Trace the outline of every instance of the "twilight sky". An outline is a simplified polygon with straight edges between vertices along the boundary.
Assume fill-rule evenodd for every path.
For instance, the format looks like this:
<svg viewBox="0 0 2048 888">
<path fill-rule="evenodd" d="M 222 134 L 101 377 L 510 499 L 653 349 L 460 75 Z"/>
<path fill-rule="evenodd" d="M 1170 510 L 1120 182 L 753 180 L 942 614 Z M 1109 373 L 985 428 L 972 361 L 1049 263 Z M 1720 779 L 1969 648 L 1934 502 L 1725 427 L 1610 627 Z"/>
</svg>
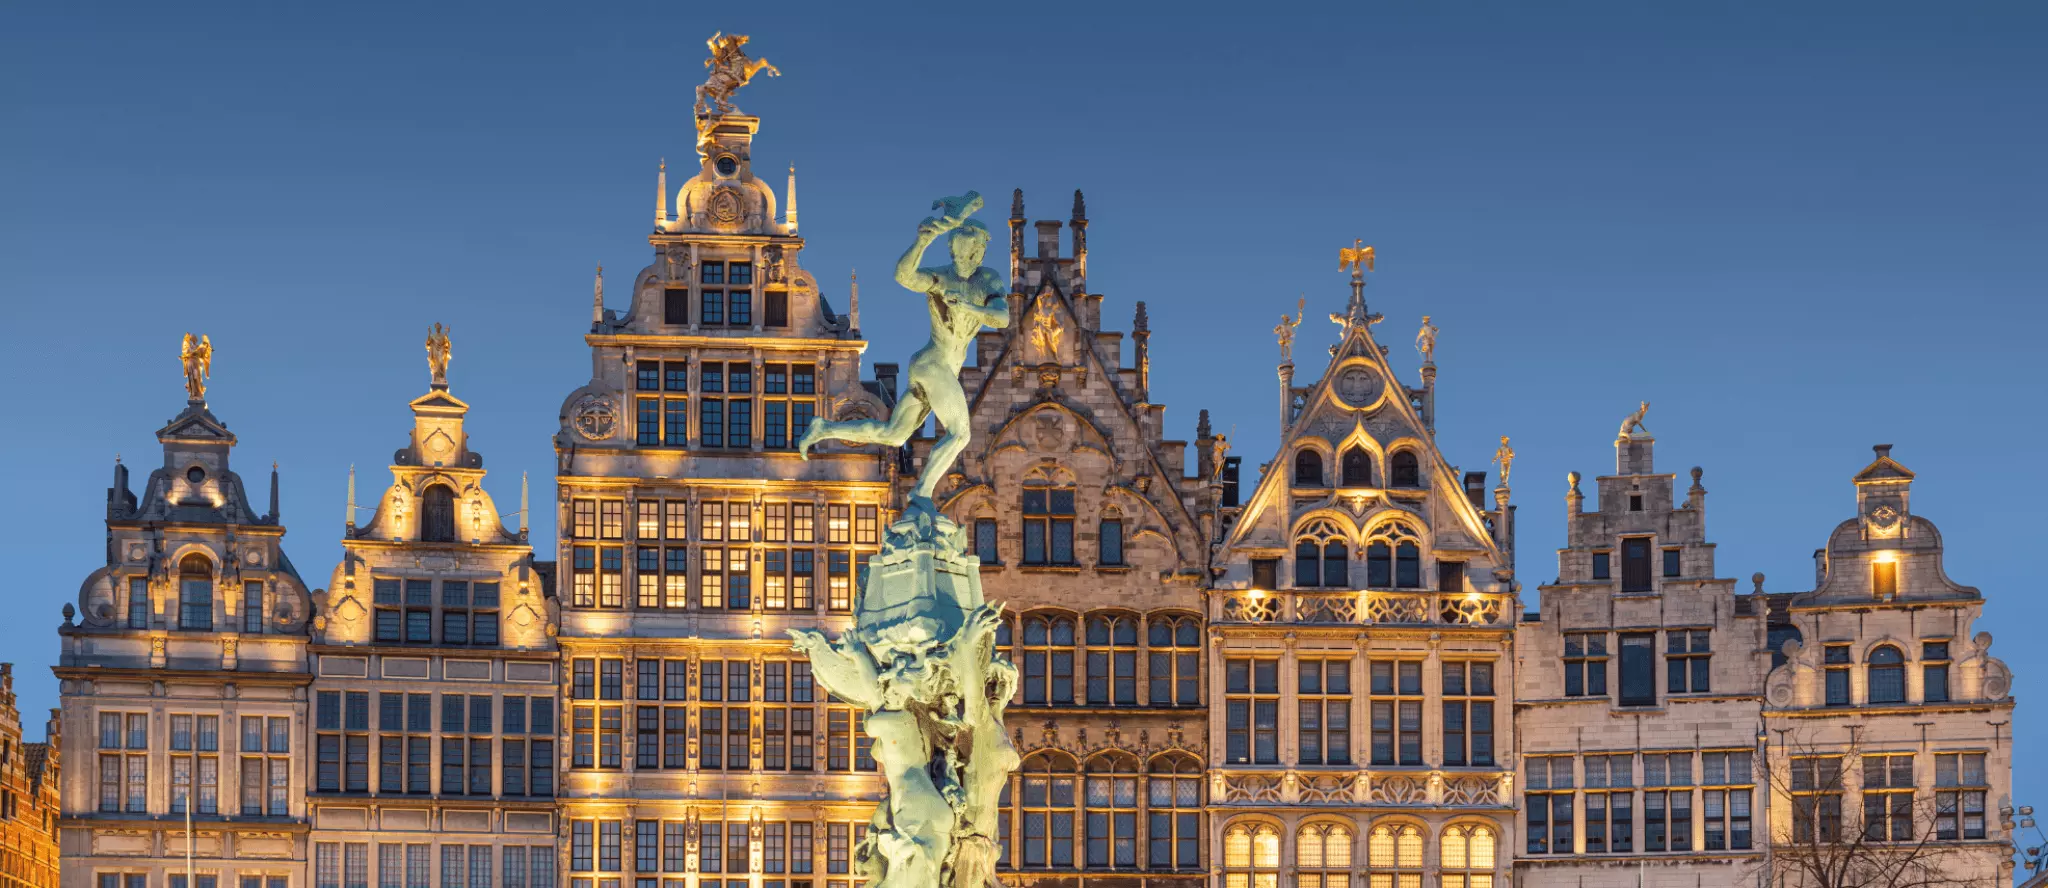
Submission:
<svg viewBox="0 0 2048 888">
<path fill-rule="evenodd" d="M 872 360 L 901 361 L 923 338 L 921 311 L 883 278 L 935 196 L 978 188 L 999 231 L 1011 188 L 1023 187 L 1032 218 L 1066 218 L 1075 187 L 1089 196 L 1091 277 L 1114 330 L 1146 299 L 1154 332 L 1154 392 L 1181 438 L 1205 407 L 1253 466 L 1276 446 L 1273 321 L 1306 293 L 1302 375 L 1317 374 L 1347 289 L 1334 252 L 1359 237 L 1379 249 L 1368 301 L 1388 319 L 1376 332 L 1412 384 L 1419 315 L 1441 326 L 1438 441 L 1453 464 L 1483 468 L 1500 433 L 1514 436 L 1521 578 L 1529 590 L 1554 576 L 1566 472 L 1611 473 L 1614 428 L 1644 398 L 1666 472 L 1702 465 L 1719 574 L 1789 592 L 1811 588 L 1813 551 L 1854 508 L 1850 479 L 1881 441 L 1919 475 L 1913 507 L 1943 529 L 1949 575 L 1986 593 L 1983 621 L 2018 676 L 2022 745 L 2048 737 L 2048 710 L 2029 693 L 2048 673 L 2048 650 L 2008 627 L 2048 625 L 2039 579 L 2038 443 L 2048 430 L 2038 366 L 2048 199 L 2048 7 L 2020 2 L 1737 4 L 1232 5 L 1258 14 L 1119 13 L 1120 4 L 945 4 L 895 15 L 859 5 L 639 3 L 519 7 L 515 4 L 12 4 L 0 13 L 0 305 L 16 346 L 0 351 L 0 373 L 20 402 L 5 454 L 18 473 L 0 531 L 16 552 L 0 639 L 31 726 L 55 703 L 56 625 L 103 552 L 103 495 L 117 451 L 143 474 L 158 461 L 152 432 L 183 405 L 175 347 L 183 330 L 209 333 L 217 348 L 211 406 L 241 436 L 235 463 L 260 501 L 267 464 L 282 462 L 286 548 L 310 585 L 324 587 L 338 555 L 345 472 L 355 462 L 371 499 L 427 381 L 420 340 L 433 320 L 453 326 L 452 379 L 501 506 L 516 504 L 519 471 L 533 472 L 536 502 L 552 498 L 550 438 L 562 397 L 586 380 L 590 273 L 601 262 L 623 283 L 646 262 L 657 159 L 693 169 L 689 107 L 711 32 L 746 33 L 785 76 L 755 81 L 737 101 L 764 120 L 754 159 L 764 173 L 797 164 L 807 264 L 842 310 L 849 268 L 873 269 L 863 311 Z M 2048 764 L 2021 756 L 2016 803 L 2048 804 Z M 554 534 L 545 509 L 533 525 L 538 549 Z"/>
</svg>

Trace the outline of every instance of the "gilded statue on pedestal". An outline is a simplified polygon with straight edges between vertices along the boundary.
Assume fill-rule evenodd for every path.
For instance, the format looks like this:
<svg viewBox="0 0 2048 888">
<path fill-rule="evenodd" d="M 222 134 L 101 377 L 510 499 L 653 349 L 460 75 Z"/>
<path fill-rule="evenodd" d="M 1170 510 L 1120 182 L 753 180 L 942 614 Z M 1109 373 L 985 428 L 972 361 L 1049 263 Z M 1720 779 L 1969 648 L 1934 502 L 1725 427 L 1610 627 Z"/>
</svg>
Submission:
<svg viewBox="0 0 2048 888">
<path fill-rule="evenodd" d="M 703 63 L 711 70 L 705 83 L 696 88 L 695 112 L 698 117 L 731 114 L 737 110 L 730 100 L 732 95 L 750 82 L 753 77 L 764 71 L 770 76 L 780 76 L 781 71 L 764 59 L 752 59 L 742 49 L 750 39 L 747 35 L 724 35 L 720 31 L 706 42 L 713 56 Z"/>
<path fill-rule="evenodd" d="M 447 385 L 447 368 L 451 355 L 451 345 L 447 328 L 437 322 L 431 328 L 425 344 L 429 359 L 432 388 L 445 389 Z"/>
<path fill-rule="evenodd" d="M 196 404 L 204 401 L 213 350 L 208 336 L 202 335 L 197 336 L 188 332 L 183 337 L 180 357 L 183 366 L 184 382 L 189 401 Z"/>
<path fill-rule="evenodd" d="M 1646 435 L 1650 434 L 1644 422 L 1647 413 L 1648 405 L 1647 401 L 1641 401 L 1638 409 L 1628 416 L 1621 425 L 1618 436 L 1619 440 L 1632 440 L 1635 432 L 1639 431 Z"/>
</svg>

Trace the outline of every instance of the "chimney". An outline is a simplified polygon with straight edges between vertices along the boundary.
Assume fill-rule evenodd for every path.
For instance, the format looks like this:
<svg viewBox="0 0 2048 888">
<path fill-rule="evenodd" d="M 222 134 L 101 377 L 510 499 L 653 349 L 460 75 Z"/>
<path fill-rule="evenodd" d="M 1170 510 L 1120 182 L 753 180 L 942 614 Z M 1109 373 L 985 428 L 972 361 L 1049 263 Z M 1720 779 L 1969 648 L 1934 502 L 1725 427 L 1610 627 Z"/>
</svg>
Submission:
<svg viewBox="0 0 2048 888">
<path fill-rule="evenodd" d="M 1042 260 L 1049 259 L 1058 260 L 1060 252 L 1058 244 L 1059 233 L 1062 223 L 1056 220 L 1041 220 L 1034 223 L 1038 235 L 1037 252 L 1037 258 Z"/>
<path fill-rule="evenodd" d="M 878 363 L 874 365 L 875 380 L 885 393 L 886 398 L 892 405 L 896 400 L 899 370 L 899 364 L 893 363 Z"/>
<path fill-rule="evenodd" d="M 1478 472 L 1465 472 L 1463 476 L 1463 485 L 1465 494 L 1468 500 L 1475 509 L 1481 512 L 1487 512 L 1485 489 L 1485 481 L 1487 476 L 1484 471 Z"/>
</svg>

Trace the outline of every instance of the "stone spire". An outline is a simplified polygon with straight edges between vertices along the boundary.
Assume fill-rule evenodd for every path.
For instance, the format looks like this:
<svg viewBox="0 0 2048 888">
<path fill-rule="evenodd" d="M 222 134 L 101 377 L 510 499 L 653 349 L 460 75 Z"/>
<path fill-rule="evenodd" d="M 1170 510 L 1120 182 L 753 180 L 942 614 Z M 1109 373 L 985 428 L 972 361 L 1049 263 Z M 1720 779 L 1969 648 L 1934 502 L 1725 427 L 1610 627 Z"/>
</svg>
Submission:
<svg viewBox="0 0 2048 888">
<path fill-rule="evenodd" d="M 1150 367 L 1149 354 L 1149 320 L 1145 302 L 1141 300 L 1136 303 L 1132 334 L 1134 342 L 1137 374 L 1137 401 L 1144 402 L 1149 400 L 1149 371 Z"/>
<path fill-rule="evenodd" d="M 1077 292 L 1086 292 L 1087 258 L 1087 250 L 1086 235 L 1087 223 L 1083 193 L 1080 189 L 1076 189 L 1070 223 L 1073 234 L 1075 288 Z"/>
<path fill-rule="evenodd" d="M 851 273 L 850 294 L 850 331 L 857 334 L 861 328 L 860 317 L 860 308 L 857 269 L 853 269 Z"/>
<path fill-rule="evenodd" d="M 1013 190 L 1013 201 L 1009 220 L 1010 242 L 1010 267 L 1011 289 L 1013 293 L 1022 293 L 1026 285 L 1022 271 L 1024 215 L 1024 201 L 1021 188 Z"/>
<path fill-rule="evenodd" d="M 604 303 L 602 266 L 598 264 L 594 284 L 593 321 L 593 329 L 604 322 Z"/>
<path fill-rule="evenodd" d="M 798 208 L 796 184 L 796 176 L 793 163 L 790 163 L 787 187 L 787 213 L 786 218 L 788 234 L 796 234 L 798 227 Z"/>
<path fill-rule="evenodd" d="M 667 193 L 665 163 L 665 157 L 660 160 L 657 183 L 656 227 L 660 228 L 668 222 Z"/>
<path fill-rule="evenodd" d="M 280 512 L 280 496 L 278 463 L 274 461 L 270 478 L 268 513 L 266 517 L 266 523 L 278 523 Z"/>
<path fill-rule="evenodd" d="M 522 470 L 519 534 L 523 540 L 528 533 L 528 511 L 530 506 L 528 474 Z"/>
<path fill-rule="evenodd" d="M 351 464 L 348 471 L 345 517 L 345 526 L 352 532 L 355 526 L 356 512 L 357 512 L 356 499 L 355 466 Z"/>
</svg>

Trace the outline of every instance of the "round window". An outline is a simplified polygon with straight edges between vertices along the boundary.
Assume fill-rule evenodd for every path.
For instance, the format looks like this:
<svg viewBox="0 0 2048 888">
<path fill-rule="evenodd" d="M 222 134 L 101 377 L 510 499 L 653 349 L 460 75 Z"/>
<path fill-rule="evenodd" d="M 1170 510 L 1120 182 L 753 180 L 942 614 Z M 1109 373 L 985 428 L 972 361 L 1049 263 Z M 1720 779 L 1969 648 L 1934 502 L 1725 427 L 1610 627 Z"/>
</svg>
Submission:
<svg viewBox="0 0 2048 888">
<path fill-rule="evenodd" d="M 729 155 L 722 155 L 715 162 L 715 168 L 718 174 L 722 176 L 732 176 L 737 170 L 737 162 L 735 158 Z"/>
<path fill-rule="evenodd" d="M 196 465 L 189 468 L 187 474 L 187 478 L 190 483 L 196 485 L 202 483 L 206 477 L 206 471 L 201 467 Z"/>
</svg>

